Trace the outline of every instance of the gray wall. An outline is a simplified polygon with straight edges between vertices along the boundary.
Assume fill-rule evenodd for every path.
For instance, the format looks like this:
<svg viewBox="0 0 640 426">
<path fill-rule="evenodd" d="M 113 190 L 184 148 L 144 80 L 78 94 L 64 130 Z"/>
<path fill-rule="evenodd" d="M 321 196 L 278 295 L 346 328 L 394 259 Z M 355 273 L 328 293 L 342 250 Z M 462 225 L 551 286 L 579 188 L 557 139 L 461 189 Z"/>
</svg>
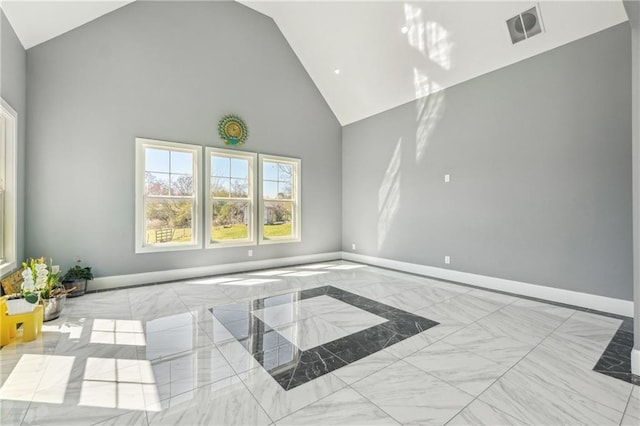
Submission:
<svg viewBox="0 0 640 426">
<path fill-rule="evenodd" d="M 25 195 L 25 145 L 26 123 L 26 52 L 7 19 L 2 11 L 0 11 L 0 95 L 16 112 L 18 116 L 17 163 L 17 259 L 19 263 L 24 256 L 25 224 L 24 217 Z"/>
<path fill-rule="evenodd" d="M 106 276 L 336 251 L 341 249 L 341 127 L 301 64 L 272 20 L 235 2 L 136 2 L 27 51 L 28 115 L 27 256 L 49 255 L 66 267 L 78 256 L 94 267 L 98 276 Z M 134 137 L 140 137 L 224 147 L 217 133 L 217 121 L 227 113 L 237 113 L 246 121 L 251 134 L 243 150 L 302 158 L 302 243 L 255 246 L 253 258 L 246 256 L 248 247 L 134 255 Z"/>
<path fill-rule="evenodd" d="M 618 298 L 632 300 L 631 51 L 629 24 L 625 23 L 599 33 L 343 128 L 343 250 L 351 251 L 351 243 L 357 243 L 357 253 Z M 443 175 L 451 173 L 451 183 L 444 184 Z M 452 256 L 451 265 L 444 265 L 444 255 Z"/>
<path fill-rule="evenodd" d="M 632 117 L 633 173 L 633 193 L 634 259 L 634 316 L 635 350 L 640 352 L 640 1 L 623 1 L 627 12 L 631 29 L 632 57 Z M 634 374 L 640 374 L 640 356 L 632 356 L 632 366 Z"/>
</svg>

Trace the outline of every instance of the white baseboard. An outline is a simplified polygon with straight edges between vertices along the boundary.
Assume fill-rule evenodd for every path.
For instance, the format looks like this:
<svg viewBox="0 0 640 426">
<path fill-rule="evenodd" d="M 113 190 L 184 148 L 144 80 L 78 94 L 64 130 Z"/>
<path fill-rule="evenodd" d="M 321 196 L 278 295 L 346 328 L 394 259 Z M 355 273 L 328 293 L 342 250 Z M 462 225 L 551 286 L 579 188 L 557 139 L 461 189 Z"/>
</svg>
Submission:
<svg viewBox="0 0 640 426">
<path fill-rule="evenodd" d="M 214 275 L 234 273 L 279 267 L 341 259 L 342 252 L 330 252 L 325 253 L 281 258 L 233 263 L 169 270 L 114 276 L 100 277 L 93 280 L 90 285 L 89 291 L 111 289 L 159 282 L 163 282 Z"/>
<path fill-rule="evenodd" d="M 420 275 L 447 280 L 489 289 L 502 291 L 587 308 L 629 317 L 633 317 L 633 302 L 624 300 L 545 286 L 510 280 L 440 268 L 346 252 L 342 252 L 342 259 L 354 261 Z M 637 363 L 640 369 L 640 358 Z"/>
<path fill-rule="evenodd" d="M 633 374 L 640 376 L 640 349 L 632 349 L 631 356 L 631 370 Z"/>
<path fill-rule="evenodd" d="M 241 272 L 340 259 L 349 260 L 376 266 L 472 285 L 479 287 L 507 292 L 601 311 L 625 316 L 633 317 L 633 302 L 601 296 L 504 279 L 388 259 L 347 252 L 331 252 L 325 253 L 263 260 L 242 262 L 132 274 L 96 278 L 91 283 L 90 291 L 111 289 L 160 282 L 164 282 L 206 276 Z M 640 369 L 640 358 L 637 362 Z M 636 357 L 640 356 L 636 350 Z"/>
</svg>

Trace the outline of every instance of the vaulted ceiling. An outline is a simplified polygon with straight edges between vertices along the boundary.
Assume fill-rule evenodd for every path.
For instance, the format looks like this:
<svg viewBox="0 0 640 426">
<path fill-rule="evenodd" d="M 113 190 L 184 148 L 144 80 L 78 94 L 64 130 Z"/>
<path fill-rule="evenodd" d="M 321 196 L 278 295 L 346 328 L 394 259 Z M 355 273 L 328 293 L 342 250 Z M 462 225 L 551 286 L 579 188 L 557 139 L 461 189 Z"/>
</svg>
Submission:
<svg viewBox="0 0 640 426">
<path fill-rule="evenodd" d="M 340 122 L 346 125 L 432 93 L 587 36 L 627 20 L 621 0 L 597 1 L 465 1 L 264 1 L 240 0 L 243 4 L 273 18 Z M 131 1 L 27 1 L 3 0 L 2 7 L 20 39 L 27 49 L 125 5 Z M 512 45 L 505 21 L 538 4 L 544 31 L 534 37 Z"/>
</svg>

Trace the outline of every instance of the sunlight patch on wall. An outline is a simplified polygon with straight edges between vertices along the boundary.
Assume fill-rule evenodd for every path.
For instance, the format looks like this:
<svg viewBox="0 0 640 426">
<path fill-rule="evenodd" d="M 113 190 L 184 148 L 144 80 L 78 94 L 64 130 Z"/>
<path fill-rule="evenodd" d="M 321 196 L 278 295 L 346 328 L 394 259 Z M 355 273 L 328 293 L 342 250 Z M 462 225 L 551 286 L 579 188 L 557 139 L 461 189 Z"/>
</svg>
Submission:
<svg viewBox="0 0 640 426">
<path fill-rule="evenodd" d="M 400 201 L 401 153 L 402 138 L 400 138 L 397 143 L 392 157 L 385 172 L 383 180 L 379 190 L 378 199 L 378 252 L 382 249 L 395 216 L 399 208 Z"/>
<path fill-rule="evenodd" d="M 442 117 L 444 110 L 444 92 L 438 84 L 430 79 L 416 68 L 414 68 L 414 85 L 417 97 L 416 106 L 416 162 L 421 161 L 425 154 L 436 126 L 438 122 Z"/>
<path fill-rule="evenodd" d="M 449 31 L 436 21 L 427 21 L 421 8 L 405 3 L 404 7 L 405 19 L 406 24 L 402 29 L 406 34 L 409 45 L 419 51 L 420 53 L 445 70 L 450 70 L 452 65 L 452 55 L 453 43 Z"/>
<path fill-rule="evenodd" d="M 453 46 L 452 42 L 450 42 L 449 32 L 437 22 L 430 21 L 426 23 L 427 43 L 427 49 L 429 58 L 445 70 L 450 70 L 451 68 L 452 59 L 451 53 Z"/>
<path fill-rule="evenodd" d="M 404 8 L 408 43 L 442 70 L 449 71 L 452 66 L 452 53 L 454 45 L 449 31 L 437 22 L 427 20 L 423 11 L 420 7 L 405 3 Z M 413 81 L 417 105 L 416 128 L 416 162 L 420 162 L 425 154 L 437 123 L 443 115 L 444 99 L 444 93 L 441 86 L 424 71 L 415 66 L 413 70 Z"/>
<path fill-rule="evenodd" d="M 423 17 L 423 12 L 421 8 L 405 3 L 404 8 L 405 18 L 407 31 L 406 33 L 409 44 L 423 54 L 426 54 L 426 26 Z"/>
</svg>

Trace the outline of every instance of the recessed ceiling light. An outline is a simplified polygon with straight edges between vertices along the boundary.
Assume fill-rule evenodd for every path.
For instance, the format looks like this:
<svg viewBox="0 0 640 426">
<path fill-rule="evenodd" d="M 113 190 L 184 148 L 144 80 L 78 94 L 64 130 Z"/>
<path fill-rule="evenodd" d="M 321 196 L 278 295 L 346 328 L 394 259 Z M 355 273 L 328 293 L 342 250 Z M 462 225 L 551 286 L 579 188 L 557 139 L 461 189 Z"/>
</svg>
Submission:
<svg viewBox="0 0 640 426">
<path fill-rule="evenodd" d="M 402 28 L 401 26 L 401 31 L 404 35 L 405 34 L 408 32 L 408 28 L 407 26 L 403 26 Z"/>
<path fill-rule="evenodd" d="M 339 68 L 335 68 L 333 72 L 335 73 L 333 74 L 339 75 L 341 71 Z"/>
</svg>

